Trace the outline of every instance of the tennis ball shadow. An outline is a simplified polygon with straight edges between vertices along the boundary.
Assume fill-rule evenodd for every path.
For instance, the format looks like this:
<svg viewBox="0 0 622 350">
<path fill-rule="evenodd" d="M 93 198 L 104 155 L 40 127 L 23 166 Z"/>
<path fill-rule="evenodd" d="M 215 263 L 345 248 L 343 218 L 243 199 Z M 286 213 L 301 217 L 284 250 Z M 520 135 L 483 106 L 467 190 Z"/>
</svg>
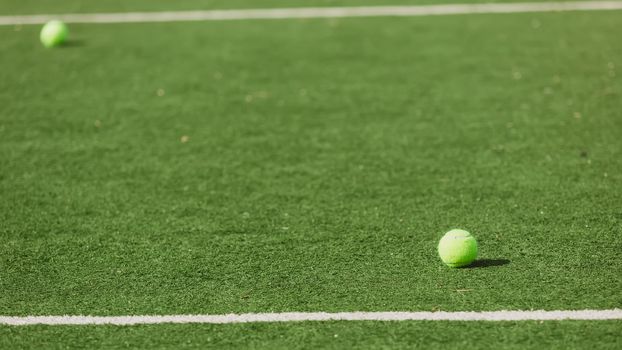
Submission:
<svg viewBox="0 0 622 350">
<path fill-rule="evenodd" d="M 467 268 L 484 268 L 488 267 L 501 266 L 505 265 L 510 264 L 511 261 L 507 259 L 479 259 L 467 266 L 464 267 Z"/>
<path fill-rule="evenodd" d="M 62 48 L 74 48 L 86 46 L 86 42 L 84 40 L 74 39 L 70 39 L 60 45 L 59 47 Z"/>
</svg>

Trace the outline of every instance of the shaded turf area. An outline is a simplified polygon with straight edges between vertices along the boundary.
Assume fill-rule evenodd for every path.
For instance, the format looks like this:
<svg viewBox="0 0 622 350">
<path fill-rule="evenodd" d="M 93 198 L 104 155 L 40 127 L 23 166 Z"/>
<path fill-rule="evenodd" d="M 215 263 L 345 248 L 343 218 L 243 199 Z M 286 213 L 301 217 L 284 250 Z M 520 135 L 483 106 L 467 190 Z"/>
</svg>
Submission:
<svg viewBox="0 0 622 350">
<path fill-rule="evenodd" d="M 100 0 L 96 1 L 88 0 L 5 0 L 0 3 L 0 15 L 59 13 L 83 13 L 108 11 L 113 12 L 144 11 L 161 11 L 215 9 L 260 8 L 331 6 L 375 6 L 398 5 L 419 5 L 457 3 L 491 3 L 487 0 L 455 0 L 451 1 L 445 0 L 306 0 L 302 1 L 282 0 L 187 0 L 165 1 L 139 0 Z M 515 0 L 503 0 L 494 2 L 543 2 L 552 0 L 533 0 L 529 1 Z"/>
<path fill-rule="evenodd" d="M 621 283 L 622 153 L 620 12 L 412 18 L 71 26 L 73 40 L 64 49 L 44 50 L 37 41 L 38 27 L 0 28 L 0 98 L 0 315 L 93 314 L 99 315 L 284 311 L 573 309 L 621 307 Z M 153 326 L 130 328 L 1 328 L 2 343 L 36 347 L 50 338 L 123 348 L 140 340 L 162 347 L 189 337 L 192 347 L 213 340 L 227 346 L 290 347 L 307 340 L 325 346 L 389 347 L 429 341 L 442 348 L 489 338 L 491 348 L 522 348 L 543 343 L 557 348 L 618 345 L 621 322 L 451 324 L 387 323 L 208 326 Z M 480 240 L 481 258 L 502 262 L 465 269 L 448 269 L 439 262 L 434 248 L 441 235 L 452 227 L 466 228 Z M 341 332 L 351 337 L 325 338 Z"/>
</svg>

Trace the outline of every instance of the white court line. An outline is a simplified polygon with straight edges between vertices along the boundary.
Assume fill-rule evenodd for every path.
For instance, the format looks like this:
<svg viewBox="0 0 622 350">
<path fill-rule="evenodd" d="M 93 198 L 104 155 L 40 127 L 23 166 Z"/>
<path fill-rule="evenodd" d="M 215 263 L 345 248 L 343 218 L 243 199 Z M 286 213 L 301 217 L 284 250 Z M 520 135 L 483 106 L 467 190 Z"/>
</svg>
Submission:
<svg viewBox="0 0 622 350">
<path fill-rule="evenodd" d="M 494 4 L 457 4 L 437 5 L 403 6 L 349 7 L 303 8 L 227 10 L 164 12 L 99 13 L 89 14 L 76 14 L 9 16 L 0 16 L 0 25 L 42 24 L 53 19 L 60 19 L 68 23 L 125 23 L 148 22 L 201 21 L 211 21 L 257 19 L 319 18 L 365 17 L 388 16 L 422 16 L 468 14 L 507 13 L 566 11 L 617 10 L 622 10 L 622 1 L 578 1 L 573 2 L 514 3 Z"/>
<path fill-rule="evenodd" d="M 445 312 L 341 312 L 337 313 L 315 312 L 259 313 L 214 315 L 162 315 L 140 316 L 0 316 L 0 325 L 24 326 L 29 325 L 120 325 L 165 324 L 169 323 L 182 324 L 194 323 L 205 324 L 222 324 L 241 323 L 274 322 L 327 321 L 533 321 L 578 320 L 622 320 L 622 309 L 610 309 L 612 310 L 538 311 L 519 311 Z"/>
</svg>

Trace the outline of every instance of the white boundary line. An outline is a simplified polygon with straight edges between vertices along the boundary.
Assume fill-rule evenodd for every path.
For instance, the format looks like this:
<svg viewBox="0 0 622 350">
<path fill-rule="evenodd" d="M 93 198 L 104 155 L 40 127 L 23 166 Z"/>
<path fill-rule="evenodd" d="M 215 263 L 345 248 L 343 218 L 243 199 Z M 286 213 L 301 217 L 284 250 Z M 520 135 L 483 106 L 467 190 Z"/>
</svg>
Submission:
<svg viewBox="0 0 622 350">
<path fill-rule="evenodd" d="M 11 25 L 42 24 L 53 19 L 59 19 L 69 23 L 127 23 L 152 22 L 205 21 L 239 20 L 254 19 L 328 18 L 392 16 L 423 16 L 469 14 L 512 13 L 566 11 L 622 10 L 622 1 L 579 1 L 575 2 L 510 3 L 498 4 L 491 3 L 485 4 L 457 4 L 410 6 L 343 7 L 306 8 L 255 9 L 237 10 L 187 11 L 171 12 L 145 12 L 76 14 L 9 16 L 0 16 L 0 25 Z"/>
<path fill-rule="evenodd" d="M 0 325 L 22 326 L 31 325 L 129 325 L 152 324 L 165 324 L 169 323 L 182 324 L 196 323 L 203 324 L 222 324 L 241 323 L 274 322 L 327 321 L 467 321 L 534 321 L 579 320 L 622 320 L 622 309 L 610 309 L 612 310 L 538 311 L 513 311 L 453 312 L 341 312 L 337 313 L 315 312 L 259 313 L 217 315 L 177 315 L 125 316 L 0 316 Z"/>
</svg>

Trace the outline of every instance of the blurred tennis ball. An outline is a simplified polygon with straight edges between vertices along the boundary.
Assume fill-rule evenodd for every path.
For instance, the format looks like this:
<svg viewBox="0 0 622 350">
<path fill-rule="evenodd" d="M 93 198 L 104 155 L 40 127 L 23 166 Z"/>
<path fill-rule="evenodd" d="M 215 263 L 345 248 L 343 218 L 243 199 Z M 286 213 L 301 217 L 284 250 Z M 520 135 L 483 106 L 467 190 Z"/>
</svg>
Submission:
<svg viewBox="0 0 622 350">
<path fill-rule="evenodd" d="M 62 21 L 58 20 L 53 20 L 46 23 L 43 27 L 40 34 L 40 39 L 43 45 L 48 48 L 54 47 L 58 46 L 62 44 L 67 40 L 69 33 L 67 26 Z"/>
</svg>

